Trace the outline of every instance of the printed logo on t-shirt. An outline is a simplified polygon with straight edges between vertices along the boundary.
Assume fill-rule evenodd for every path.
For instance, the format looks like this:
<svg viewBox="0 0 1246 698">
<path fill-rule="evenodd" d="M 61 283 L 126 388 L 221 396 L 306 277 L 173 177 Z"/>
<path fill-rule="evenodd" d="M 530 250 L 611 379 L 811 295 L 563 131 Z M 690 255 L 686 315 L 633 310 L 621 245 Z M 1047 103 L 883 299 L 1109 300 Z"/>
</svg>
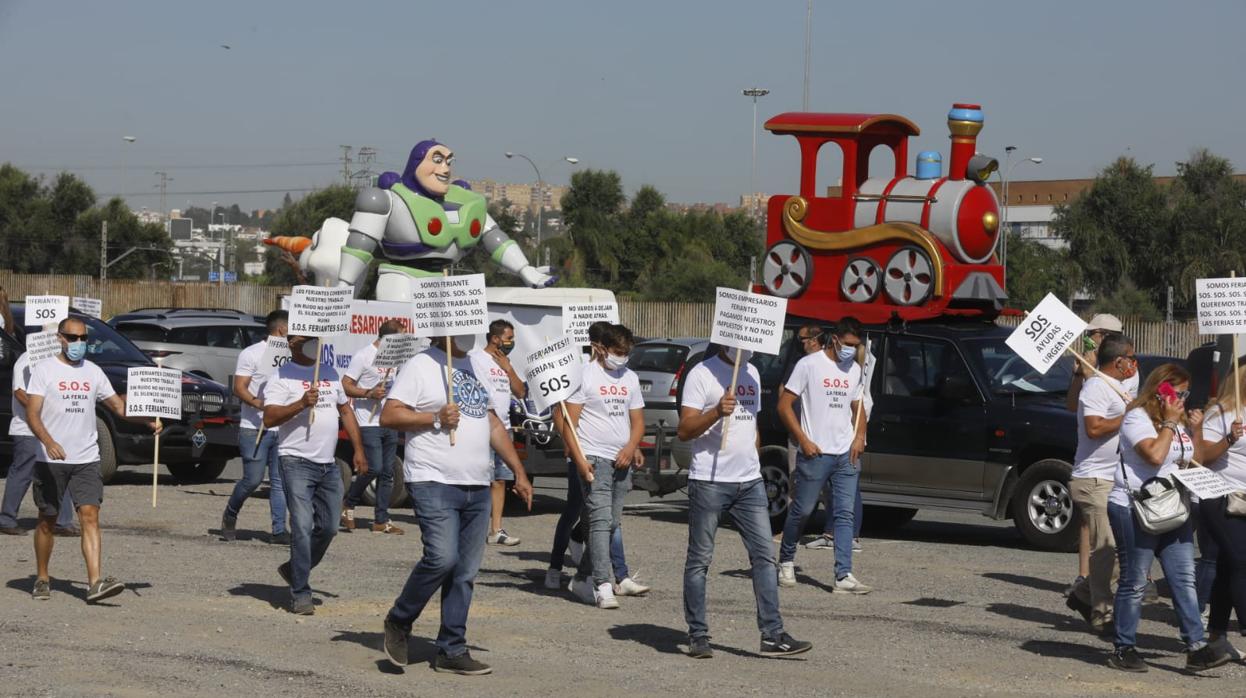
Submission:
<svg viewBox="0 0 1246 698">
<path fill-rule="evenodd" d="M 325 409 L 336 409 L 334 402 L 335 393 L 332 381 L 322 379 L 319 384 L 318 395 L 318 400 L 316 406 L 316 410 Z M 308 380 L 302 380 L 301 385 L 304 393 L 312 388 L 312 382 Z"/>
<path fill-rule="evenodd" d="M 57 389 L 64 404 L 62 408 L 65 413 L 73 413 L 79 414 L 87 412 L 87 407 L 93 404 L 90 381 L 62 380 L 57 383 Z"/>
<path fill-rule="evenodd" d="M 472 373 L 454 369 L 453 374 L 453 380 L 455 401 L 461 413 L 471 418 L 485 418 L 490 404 L 489 392 Z"/>
</svg>

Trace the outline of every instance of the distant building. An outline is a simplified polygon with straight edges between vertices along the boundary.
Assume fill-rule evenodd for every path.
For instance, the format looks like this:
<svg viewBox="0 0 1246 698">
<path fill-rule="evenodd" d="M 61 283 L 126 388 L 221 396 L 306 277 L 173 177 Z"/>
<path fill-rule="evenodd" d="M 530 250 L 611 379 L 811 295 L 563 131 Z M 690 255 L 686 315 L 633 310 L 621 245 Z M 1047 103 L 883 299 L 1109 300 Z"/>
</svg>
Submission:
<svg viewBox="0 0 1246 698">
<path fill-rule="evenodd" d="M 539 184 L 523 184 L 501 183 L 491 179 L 469 180 L 472 190 L 486 198 L 490 204 L 500 205 L 503 200 L 509 203 L 508 212 L 515 216 L 525 211 L 535 211 L 539 200 L 543 199 L 542 209 L 546 211 L 561 211 L 561 200 L 569 187 L 545 183 L 543 189 L 543 197 L 538 194 Z"/>
</svg>

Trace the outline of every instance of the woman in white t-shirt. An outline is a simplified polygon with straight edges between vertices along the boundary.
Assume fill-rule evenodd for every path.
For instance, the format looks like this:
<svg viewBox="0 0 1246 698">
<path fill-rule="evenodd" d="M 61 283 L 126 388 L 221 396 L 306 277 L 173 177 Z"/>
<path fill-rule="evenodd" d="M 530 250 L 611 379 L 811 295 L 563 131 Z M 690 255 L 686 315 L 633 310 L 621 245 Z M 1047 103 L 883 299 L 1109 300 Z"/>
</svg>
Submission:
<svg viewBox="0 0 1246 698">
<path fill-rule="evenodd" d="M 1165 364 L 1152 371 L 1127 410 L 1120 431 L 1121 460 L 1109 498 L 1108 513 L 1118 553 L 1121 574 L 1114 605 L 1115 639 L 1109 665 L 1115 668 L 1139 673 L 1148 669 L 1134 647 L 1148 572 L 1157 555 L 1170 586 L 1182 640 L 1187 644 L 1187 669 L 1200 670 L 1222 665 L 1229 660 L 1228 653 L 1207 643 L 1199 612 L 1194 581 L 1193 523 L 1188 520 L 1176 529 L 1160 535 L 1149 534 L 1136 525 L 1132 499 L 1155 478 L 1172 480 L 1172 474 L 1200 457 L 1203 418 L 1200 410 L 1185 411 L 1190 375 L 1176 364 Z"/>
<path fill-rule="evenodd" d="M 1198 506 L 1200 531 L 1208 535 L 1217 551 L 1212 571 L 1215 578 L 1210 591 L 1210 613 L 1207 626 L 1209 640 L 1213 642 L 1226 635 L 1231 611 L 1236 610 L 1239 626 L 1246 617 L 1246 517 L 1227 513 L 1229 496 L 1201 500 Z M 1242 372 L 1242 385 L 1236 387 L 1231 379 L 1224 382 L 1217 400 L 1208 408 L 1204 420 L 1201 455 L 1206 468 L 1216 471 L 1240 492 L 1246 491 L 1246 442 L 1243 438 L 1242 412 L 1237 400 L 1237 393 L 1246 387 L 1246 372 Z"/>
</svg>

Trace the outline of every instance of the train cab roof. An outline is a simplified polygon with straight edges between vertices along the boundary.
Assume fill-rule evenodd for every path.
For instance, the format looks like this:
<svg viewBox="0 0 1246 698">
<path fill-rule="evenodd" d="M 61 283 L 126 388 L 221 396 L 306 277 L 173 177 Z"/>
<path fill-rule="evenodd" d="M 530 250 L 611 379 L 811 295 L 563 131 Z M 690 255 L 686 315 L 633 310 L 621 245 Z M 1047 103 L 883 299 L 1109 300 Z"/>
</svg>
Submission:
<svg viewBox="0 0 1246 698">
<path fill-rule="evenodd" d="M 864 135 L 915 136 L 920 135 L 920 128 L 906 117 L 891 114 L 786 112 L 775 116 L 765 122 L 764 128 L 776 134 L 800 135 L 833 134 L 851 138 Z"/>
</svg>

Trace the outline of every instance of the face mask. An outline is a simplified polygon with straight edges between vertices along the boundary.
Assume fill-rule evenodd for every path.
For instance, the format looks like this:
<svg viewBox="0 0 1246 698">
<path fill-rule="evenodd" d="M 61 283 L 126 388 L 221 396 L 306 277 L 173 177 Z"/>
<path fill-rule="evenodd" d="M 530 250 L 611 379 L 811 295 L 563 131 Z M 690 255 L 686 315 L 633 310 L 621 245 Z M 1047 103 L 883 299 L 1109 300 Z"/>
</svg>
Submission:
<svg viewBox="0 0 1246 698">
<path fill-rule="evenodd" d="M 316 342 L 312 341 L 304 341 L 301 348 L 302 355 L 310 360 L 315 361 L 318 359 L 318 347 Z"/>
<path fill-rule="evenodd" d="M 753 356 L 753 352 L 750 350 L 740 350 L 739 357 L 740 364 L 743 365 L 749 362 Z M 726 363 L 731 364 L 735 362 L 735 351 L 729 351 L 723 359 Z"/>
<path fill-rule="evenodd" d="M 856 347 L 851 347 L 843 345 L 840 345 L 837 350 L 836 354 L 839 361 L 849 361 L 856 358 L 857 351 Z"/>
<path fill-rule="evenodd" d="M 627 356 L 617 356 L 613 354 L 607 353 L 605 357 L 605 364 L 608 369 L 613 370 L 618 370 L 627 366 L 629 357 Z"/>
<path fill-rule="evenodd" d="M 508 356 L 515 349 L 515 345 L 512 341 L 512 343 L 504 343 L 499 346 L 501 353 Z"/>
<path fill-rule="evenodd" d="M 69 342 L 66 351 L 66 355 L 69 360 L 73 362 L 81 361 L 86 356 L 87 343 L 84 341 Z"/>
</svg>

